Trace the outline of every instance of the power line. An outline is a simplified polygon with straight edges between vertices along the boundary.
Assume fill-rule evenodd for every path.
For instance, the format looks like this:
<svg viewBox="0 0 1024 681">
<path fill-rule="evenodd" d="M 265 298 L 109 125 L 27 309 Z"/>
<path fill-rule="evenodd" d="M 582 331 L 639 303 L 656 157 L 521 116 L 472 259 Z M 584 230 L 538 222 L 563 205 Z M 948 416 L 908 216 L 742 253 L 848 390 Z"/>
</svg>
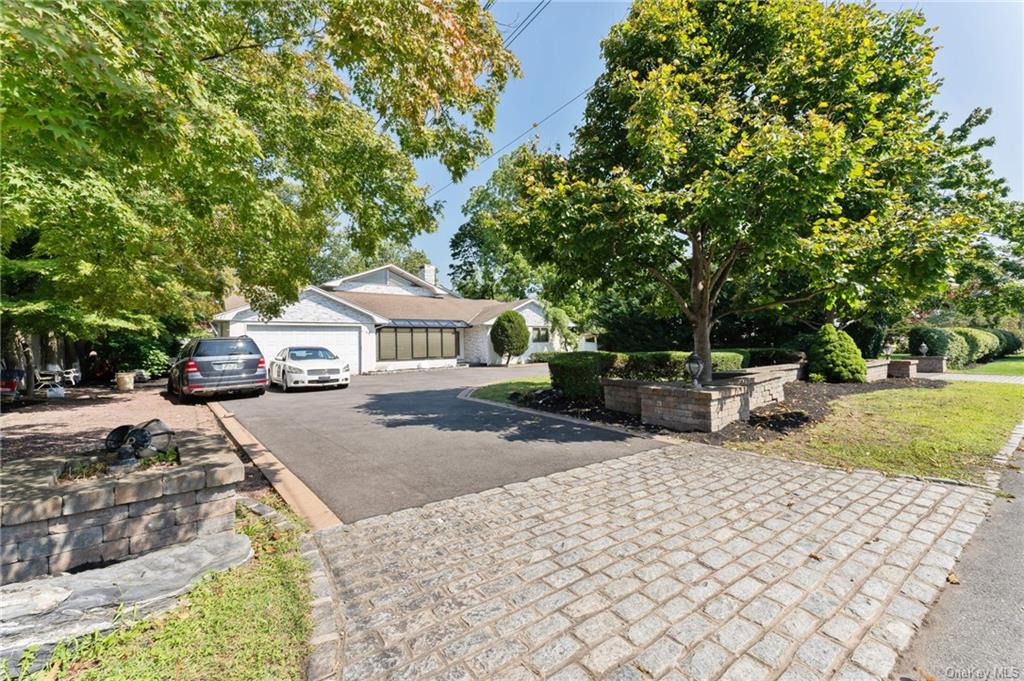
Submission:
<svg viewBox="0 0 1024 681">
<path fill-rule="evenodd" d="M 522 138 L 541 126 L 545 122 L 588 93 L 595 87 L 593 85 L 588 87 L 564 103 L 509 141 L 494 151 L 480 162 L 480 166 L 486 163 L 517 142 Z M 430 194 L 427 198 L 428 201 L 438 194 L 455 184 L 454 180 Z"/>
<path fill-rule="evenodd" d="M 551 4 L 552 0 L 540 0 L 523 20 L 504 41 L 505 48 L 511 45 L 537 18 L 547 7 Z"/>
</svg>

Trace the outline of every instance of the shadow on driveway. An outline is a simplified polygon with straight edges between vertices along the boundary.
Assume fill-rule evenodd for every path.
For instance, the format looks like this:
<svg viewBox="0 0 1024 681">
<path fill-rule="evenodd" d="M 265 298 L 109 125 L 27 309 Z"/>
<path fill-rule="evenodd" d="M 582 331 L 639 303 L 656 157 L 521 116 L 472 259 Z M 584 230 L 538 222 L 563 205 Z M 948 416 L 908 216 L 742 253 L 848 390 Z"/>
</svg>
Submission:
<svg viewBox="0 0 1024 681">
<path fill-rule="evenodd" d="M 374 417 L 375 423 L 386 428 L 426 427 L 445 432 L 491 433 L 509 442 L 585 443 L 590 442 L 622 442 L 635 438 L 630 435 L 609 430 L 581 425 L 504 408 L 458 399 L 459 389 L 447 390 L 421 390 L 403 393 L 371 394 L 359 410 Z"/>
</svg>

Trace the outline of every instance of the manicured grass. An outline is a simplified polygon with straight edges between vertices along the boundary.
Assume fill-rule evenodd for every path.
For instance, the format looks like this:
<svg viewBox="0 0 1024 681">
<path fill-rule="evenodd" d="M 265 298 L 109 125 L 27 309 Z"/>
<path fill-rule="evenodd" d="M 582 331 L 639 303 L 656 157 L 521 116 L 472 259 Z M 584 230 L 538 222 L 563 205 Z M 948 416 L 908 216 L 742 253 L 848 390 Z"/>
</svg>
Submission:
<svg viewBox="0 0 1024 681">
<path fill-rule="evenodd" d="M 729 446 L 782 457 L 806 460 L 847 468 L 873 468 L 888 474 L 909 474 L 967 480 L 979 480 L 983 468 L 991 466 L 993 456 L 1004 444 L 1012 428 L 1024 420 L 1024 386 L 1008 384 L 954 383 L 940 389 L 914 388 L 878 391 L 840 398 L 831 404 L 832 413 L 814 426 L 768 442 L 738 442 Z"/>
<path fill-rule="evenodd" d="M 983 364 L 979 364 L 965 371 L 964 373 L 976 374 L 997 375 L 1024 376 L 1024 356 L 1014 356 L 1006 357 Z"/>
<path fill-rule="evenodd" d="M 281 531 L 240 507 L 236 530 L 250 536 L 255 556 L 247 564 L 226 572 L 214 574 L 195 587 L 176 608 L 163 615 L 59 647 L 47 667 L 28 678 L 36 680 L 177 679 L 222 681 L 300 679 L 310 634 L 308 566 L 298 553 L 299 530 Z"/>
<path fill-rule="evenodd" d="M 510 395 L 515 392 L 524 393 L 551 387 L 550 378 L 543 376 L 503 382 L 492 384 L 478 388 L 472 393 L 473 397 L 504 403 L 511 403 Z"/>
</svg>

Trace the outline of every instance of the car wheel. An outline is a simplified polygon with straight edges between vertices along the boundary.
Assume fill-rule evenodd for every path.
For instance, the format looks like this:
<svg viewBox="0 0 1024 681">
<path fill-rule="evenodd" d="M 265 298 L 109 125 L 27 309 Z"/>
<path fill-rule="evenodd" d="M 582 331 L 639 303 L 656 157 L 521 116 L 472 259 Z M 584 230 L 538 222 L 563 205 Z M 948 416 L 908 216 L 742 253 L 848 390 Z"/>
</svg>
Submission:
<svg viewBox="0 0 1024 681">
<path fill-rule="evenodd" d="M 341 384 L 339 387 L 342 389 L 346 389 L 348 388 L 350 384 L 346 384 Z"/>
<path fill-rule="evenodd" d="M 281 379 L 280 383 L 282 392 L 288 392 L 287 376 L 286 372 L 282 369 L 281 375 Z"/>
<path fill-rule="evenodd" d="M 254 397 L 259 397 L 265 394 L 265 389 L 261 388 L 253 392 L 252 395 Z"/>
<path fill-rule="evenodd" d="M 173 395 L 174 393 L 174 388 L 172 379 L 169 375 L 168 377 L 166 390 L 168 395 Z"/>
</svg>

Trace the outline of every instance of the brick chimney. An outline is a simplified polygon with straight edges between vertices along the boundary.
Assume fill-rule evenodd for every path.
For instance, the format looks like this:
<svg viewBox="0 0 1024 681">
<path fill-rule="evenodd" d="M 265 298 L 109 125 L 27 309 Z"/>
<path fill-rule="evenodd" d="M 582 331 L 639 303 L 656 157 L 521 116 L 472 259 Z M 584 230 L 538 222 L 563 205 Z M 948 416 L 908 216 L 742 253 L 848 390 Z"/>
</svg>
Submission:
<svg viewBox="0 0 1024 681">
<path fill-rule="evenodd" d="M 418 276 L 421 279 L 432 285 L 436 285 L 436 267 L 430 264 L 420 265 Z"/>
</svg>

